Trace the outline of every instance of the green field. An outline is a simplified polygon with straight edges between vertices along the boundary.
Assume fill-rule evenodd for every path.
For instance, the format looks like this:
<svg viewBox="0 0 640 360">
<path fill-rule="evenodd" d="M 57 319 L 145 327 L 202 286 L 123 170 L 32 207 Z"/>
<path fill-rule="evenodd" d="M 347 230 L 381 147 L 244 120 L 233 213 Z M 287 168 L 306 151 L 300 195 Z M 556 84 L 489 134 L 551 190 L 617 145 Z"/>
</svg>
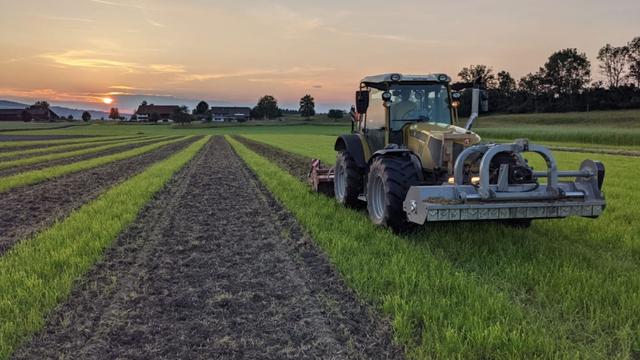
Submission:
<svg viewBox="0 0 640 360">
<path fill-rule="evenodd" d="M 428 225 L 414 235 L 398 236 L 370 226 L 366 213 L 342 209 L 332 201 L 306 193 L 306 186 L 237 144 L 233 144 L 266 184 L 294 213 L 329 254 L 343 274 L 360 293 L 394 318 L 398 339 L 417 357 L 451 357 L 459 354 L 462 358 L 525 357 L 554 357 L 625 358 L 638 353 L 640 346 L 640 300 L 637 296 L 640 291 L 640 224 L 634 221 L 640 214 L 640 193 L 630 190 L 640 173 L 640 159 L 613 155 L 596 155 L 608 167 L 604 190 L 607 196 L 608 206 L 604 216 L 596 220 L 577 218 L 536 222 L 530 230 L 511 229 L 489 224 L 458 224 Z M 330 136 L 305 136 L 296 141 L 294 135 L 254 134 L 247 137 L 309 157 L 318 157 L 329 163 L 335 157 Z M 576 169 L 587 154 L 562 152 L 556 154 L 561 168 Z M 533 165 L 542 166 L 541 159 L 535 159 Z"/>
<path fill-rule="evenodd" d="M 414 233 L 398 235 L 370 224 L 366 211 L 342 208 L 333 199 L 312 193 L 304 183 L 228 136 L 233 148 L 325 253 L 354 292 L 392 320 L 395 339 L 405 350 L 408 358 L 547 358 L 636 359 L 640 357 L 640 227 L 640 192 L 636 191 L 640 170 L 640 157 L 570 151 L 555 152 L 560 169 L 576 169 L 584 158 L 602 160 L 607 169 L 604 187 L 608 207 L 599 219 L 576 218 L 535 221 L 530 229 L 517 229 L 490 223 L 449 223 L 423 226 Z M 205 144 L 205 138 L 110 189 L 54 225 L 23 241 L 0 258 L 0 359 L 8 356 L 25 338 L 43 327 L 47 313 L 67 297 L 75 282 L 83 276 L 156 191 Z M 96 135 L 100 138 L 0 142 L 10 155 L 1 160 L 11 162 L 11 154 L 20 154 L 20 145 L 45 146 L 61 152 L 48 156 L 45 148 L 24 150 L 24 155 L 33 156 L 35 160 L 15 160 L 7 166 L 64 158 L 65 151 L 72 155 L 90 153 L 84 146 L 111 148 L 115 144 L 128 144 L 151 139 L 155 142 L 117 153 L 0 178 L 0 193 L 140 155 L 195 135 L 239 135 L 292 153 L 333 163 L 335 136 L 349 131 L 348 124 L 292 124 L 288 121 L 281 124 L 275 122 L 256 126 L 244 124 L 217 126 L 180 126 L 100 123 L 62 129 L 39 129 L 7 132 L 0 135 Z M 486 140 L 525 137 L 553 146 L 611 151 L 640 151 L 640 110 L 578 114 L 505 115 L 480 118 L 476 129 Z M 541 158 L 531 158 L 534 168 L 542 168 Z"/>
</svg>

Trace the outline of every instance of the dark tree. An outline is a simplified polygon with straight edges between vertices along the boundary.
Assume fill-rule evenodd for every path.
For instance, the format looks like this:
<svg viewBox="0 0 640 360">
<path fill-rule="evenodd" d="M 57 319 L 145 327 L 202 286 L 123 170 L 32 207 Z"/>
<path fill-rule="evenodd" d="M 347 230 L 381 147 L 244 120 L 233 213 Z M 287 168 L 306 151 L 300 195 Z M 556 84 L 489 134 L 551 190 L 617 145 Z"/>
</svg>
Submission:
<svg viewBox="0 0 640 360">
<path fill-rule="evenodd" d="M 36 104 L 35 102 L 34 106 L 39 107 L 41 107 L 48 110 L 49 108 L 50 110 L 50 104 L 46 101 L 36 101 Z"/>
<path fill-rule="evenodd" d="M 174 121 L 178 123 L 183 125 L 191 122 L 192 118 L 187 107 L 185 106 L 180 106 L 179 109 L 174 112 L 173 117 Z"/>
<path fill-rule="evenodd" d="M 120 118 L 120 116 L 118 108 L 115 107 L 110 109 L 109 118 L 113 120 L 116 120 Z"/>
<path fill-rule="evenodd" d="M 91 120 L 91 115 L 88 111 L 84 111 L 82 114 L 82 120 L 85 122 L 87 122 Z"/>
<path fill-rule="evenodd" d="M 150 114 L 149 120 L 154 123 L 158 123 L 156 122 L 160 121 L 160 115 L 156 112 L 154 112 Z"/>
<path fill-rule="evenodd" d="M 568 95 L 572 98 L 591 81 L 591 65 L 585 53 L 580 53 L 574 48 L 568 48 L 556 52 L 552 54 L 544 65 L 542 74 L 547 85 L 551 86 L 551 90 L 557 94 Z"/>
<path fill-rule="evenodd" d="M 74 119 L 73 115 L 71 114 L 67 116 L 67 118 L 69 121 L 73 121 Z"/>
<path fill-rule="evenodd" d="M 336 121 L 344 118 L 344 111 L 342 110 L 334 109 L 330 109 L 328 113 L 328 117 Z"/>
<path fill-rule="evenodd" d="M 30 122 L 32 119 L 32 115 L 30 111 L 26 109 L 24 109 L 21 113 L 21 115 L 22 121 L 26 122 Z"/>
<path fill-rule="evenodd" d="M 209 109 L 209 104 L 204 101 L 200 101 L 194 110 L 194 114 L 198 115 L 202 115 L 206 114 Z"/>
<path fill-rule="evenodd" d="M 487 88 L 496 88 L 496 78 L 494 74 L 492 68 L 485 65 L 473 65 L 463 68 L 458 74 L 458 76 L 463 82 L 470 83 L 474 82 L 476 79 L 480 78 L 481 81 L 484 82 Z"/>
<path fill-rule="evenodd" d="M 277 100 L 273 96 L 269 95 L 264 95 L 259 101 L 252 111 L 252 118 L 259 119 L 273 119 L 277 118 L 281 116 L 281 111 L 278 107 Z"/>
<path fill-rule="evenodd" d="M 606 77 L 609 88 L 616 88 L 622 85 L 623 80 L 625 77 L 624 73 L 626 69 L 629 52 L 629 47 L 626 46 L 616 47 L 607 44 L 600 49 L 597 58 L 600 62 L 599 67 L 602 74 Z"/>
<path fill-rule="evenodd" d="M 147 106 L 148 104 L 146 100 L 143 100 L 141 104 L 141 106 Z"/>
<path fill-rule="evenodd" d="M 306 117 L 308 119 L 307 120 L 311 117 L 315 115 L 315 104 L 314 99 L 311 95 L 307 94 L 300 99 L 299 105 L 300 105 L 299 109 L 299 113 L 300 113 L 302 117 Z"/>
<path fill-rule="evenodd" d="M 635 37 L 627 46 L 629 50 L 628 55 L 627 54 L 628 60 L 629 72 L 628 76 L 636 85 L 636 87 L 640 88 L 640 37 Z"/>
<path fill-rule="evenodd" d="M 515 92 L 516 88 L 516 83 L 515 81 L 509 72 L 502 70 L 497 75 L 498 90 L 505 94 L 511 94 Z"/>
</svg>

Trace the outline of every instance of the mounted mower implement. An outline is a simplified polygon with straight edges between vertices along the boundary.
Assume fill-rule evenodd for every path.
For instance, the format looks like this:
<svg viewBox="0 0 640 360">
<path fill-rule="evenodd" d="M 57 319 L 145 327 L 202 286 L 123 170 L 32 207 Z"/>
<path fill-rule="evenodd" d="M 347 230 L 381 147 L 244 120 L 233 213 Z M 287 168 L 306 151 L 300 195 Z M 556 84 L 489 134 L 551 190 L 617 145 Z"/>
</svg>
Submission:
<svg viewBox="0 0 640 360">
<path fill-rule="evenodd" d="M 309 178 L 314 190 L 335 196 L 337 200 L 347 206 L 354 206 L 362 200 L 366 201 L 370 218 L 374 223 L 401 230 L 408 224 L 442 221 L 499 220 L 527 227 L 532 219 L 561 218 L 571 216 L 598 217 L 606 207 L 602 187 L 605 173 L 603 164 L 592 160 L 585 160 L 577 171 L 559 171 L 554 157 L 548 148 L 520 139 L 511 144 L 480 144 L 480 137 L 470 130 L 481 108 L 489 108 L 480 83 L 470 84 L 472 96 L 472 114 L 464 128 L 455 126 L 461 94 L 450 86 L 449 76 L 442 74 L 416 76 L 396 74 L 385 74 L 364 78 L 356 95 L 356 109 L 352 108 L 352 133 L 340 136 L 336 141 L 337 160 L 334 167 L 326 168 L 316 159 L 312 164 Z M 534 171 L 525 158 L 526 153 L 535 153 L 542 157 L 547 165 L 545 171 Z"/>
</svg>

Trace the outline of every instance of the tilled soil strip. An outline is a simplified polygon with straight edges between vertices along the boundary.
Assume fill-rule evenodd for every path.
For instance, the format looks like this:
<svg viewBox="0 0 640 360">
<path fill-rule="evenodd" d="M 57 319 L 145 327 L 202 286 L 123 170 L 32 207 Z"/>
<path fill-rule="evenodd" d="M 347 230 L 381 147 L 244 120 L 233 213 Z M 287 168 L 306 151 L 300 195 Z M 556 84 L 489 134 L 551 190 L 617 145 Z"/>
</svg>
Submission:
<svg viewBox="0 0 640 360">
<path fill-rule="evenodd" d="M 66 139 L 89 138 L 95 138 L 99 136 L 93 135 L 20 135 L 0 134 L 0 142 L 1 141 L 30 141 L 49 140 Z M 29 129 L 30 130 L 37 131 L 38 129 Z M 52 130 L 50 129 L 40 129 L 38 130 Z M 8 130 L 0 130 L 1 133 Z"/>
<path fill-rule="evenodd" d="M 256 141 L 240 136 L 234 136 L 232 137 L 253 151 L 259 154 L 288 172 L 295 177 L 299 178 L 303 181 L 307 181 L 311 163 L 311 159 L 303 156 L 288 152 L 273 146 Z"/>
<path fill-rule="evenodd" d="M 43 169 L 49 167 L 74 163 L 79 161 L 88 160 L 94 158 L 111 155 L 154 143 L 163 141 L 167 139 L 152 139 L 152 140 L 131 144 L 125 144 L 106 150 L 98 152 L 86 154 L 38 163 L 14 167 L 0 170 L 0 178 L 28 171 Z"/>
<path fill-rule="evenodd" d="M 6 155 L 10 151 L 4 152 L 0 151 L 0 161 L 16 160 L 29 157 L 68 152 L 71 151 L 76 151 L 94 147 L 118 143 L 122 143 L 134 141 L 140 141 L 145 140 L 142 138 L 130 138 L 126 139 L 121 139 L 105 140 L 102 142 L 94 142 L 75 144 L 70 144 L 75 146 L 70 149 L 61 148 L 56 149 L 56 147 L 61 145 L 41 147 L 39 147 L 39 152 L 35 153 L 23 153 L 31 149 L 9 148 L 11 153 L 18 152 L 20 153 L 14 154 L 9 157 Z M 159 137 L 149 137 L 149 141 L 158 139 Z"/>
<path fill-rule="evenodd" d="M 45 329 L 14 354 L 15 358 L 167 358 L 198 359 L 238 358 L 263 359 L 302 358 L 399 358 L 403 354 L 392 344 L 389 323 L 378 318 L 370 307 L 359 301 L 345 285 L 324 254 L 304 235 L 290 214 L 280 207 L 223 139 L 218 137 L 213 139 L 193 162 L 182 171 L 147 205 L 133 225 L 121 235 L 99 264 L 76 287 L 67 303 L 57 309 L 49 318 Z"/>
<path fill-rule="evenodd" d="M 18 241 L 38 231 L 51 225 L 55 220 L 63 218 L 74 209 L 95 198 L 106 189 L 140 172 L 150 165 L 169 156 L 197 140 L 194 138 L 165 146 L 158 149 L 141 155 L 87 170 L 62 176 L 51 180 L 30 186 L 19 187 L 0 194 L 0 256 Z"/>
</svg>

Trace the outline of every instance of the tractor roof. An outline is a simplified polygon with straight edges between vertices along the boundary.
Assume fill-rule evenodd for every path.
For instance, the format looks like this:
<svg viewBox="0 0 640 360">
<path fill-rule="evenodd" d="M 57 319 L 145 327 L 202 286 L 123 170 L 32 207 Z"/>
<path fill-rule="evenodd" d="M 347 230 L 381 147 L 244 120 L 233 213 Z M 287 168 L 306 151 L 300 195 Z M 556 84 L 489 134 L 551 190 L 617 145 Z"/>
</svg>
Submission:
<svg viewBox="0 0 640 360">
<path fill-rule="evenodd" d="M 394 73 L 387 73 L 378 75 L 368 76 L 360 81 L 366 85 L 380 84 L 390 82 L 449 82 L 451 79 L 445 74 L 437 74 L 415 75 L 404 74 Z"/>
</svg>

